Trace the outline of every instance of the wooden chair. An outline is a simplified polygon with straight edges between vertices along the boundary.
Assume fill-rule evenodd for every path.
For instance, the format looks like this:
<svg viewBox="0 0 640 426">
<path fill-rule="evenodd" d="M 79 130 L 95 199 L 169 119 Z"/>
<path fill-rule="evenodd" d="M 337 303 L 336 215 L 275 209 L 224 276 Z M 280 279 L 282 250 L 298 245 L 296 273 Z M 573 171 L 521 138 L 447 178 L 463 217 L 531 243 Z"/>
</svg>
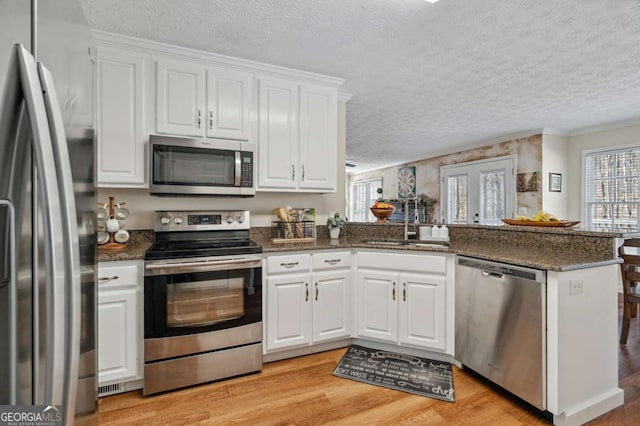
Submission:
<svg viewBox="0 0 640 426">
<path fill-rule="evenodd" d="M 640 239 L 625 240 L 627 241 L 618 249 L 619 256 L 624 262 L 620 264 L 623 290 L 623 316 L 620 340 L 620 344 L 626 344 L 630 325 L 631 318 L 636 316 L 637 312 L 637 305 L 640 304 Z"/>
</svg>

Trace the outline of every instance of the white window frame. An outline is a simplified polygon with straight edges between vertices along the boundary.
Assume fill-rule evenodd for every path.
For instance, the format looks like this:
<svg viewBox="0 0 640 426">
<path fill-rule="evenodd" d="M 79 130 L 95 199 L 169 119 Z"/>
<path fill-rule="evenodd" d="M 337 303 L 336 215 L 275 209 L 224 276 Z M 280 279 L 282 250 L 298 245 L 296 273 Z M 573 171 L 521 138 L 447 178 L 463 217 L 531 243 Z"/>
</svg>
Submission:
<svg viewBox="0 0 640 426">
<path fill-rule="evenodd" d="M 581 216 L 582 224 L 586 227 L 593 227 L 592 219 L 589 214 L 590 209 L 587 206 L 586 192 L 587 190 L 587 158 L 596 155 L 605 155 L 613 153 L 633 150 L 638 152 L 640 155 L 640 143 L 635 144 L 619 145 L 609 147 L 586 150 L 582 151 L 581 174 L 581 204 L 580 204 L 582 212 Z M 636 221 L 635 228 L 640 228 L 640 199 L 638 202 L 638 216 Z"/>
<path fill-rule="evenodd" d="M 348 215 L 350 221 L 354 221 L 354 187 L 356 185 L 369 183 L 374 182 L 380 182 L 379 188 L 383 188 L 383 178 L 381 177 L 379 178 L 365 179 L 351 182 L 349 189 L 349 206 L 348 204 L 349 217 Z M 372 213 L 369 211 L 366 222 L 372 222 L 376 220 Z M 372 206 L 377 197 L 370 201 Z"/>
<path fill-rule="evenodd" d="M 504 156 L 443 166 L 440 167 L 440 218 L 445 220 L 448 216 L 447 207 L 448 206 L 446 182 L 445 176 L 452 174 L 451 171 L 467 169 L 472 170 L 493 163 L 510 161 L 511 173 L 507 173 L 505 182 L 506 208 L 507 213 L 510 217 L 514 217 L 517 206 L 516 181 L 517 159 L 515 155 Z M 469 179 L 468 186 L 469 196 L 467 210 L 467 223 L 474 223 L 474 210 L 479 210 L 479 196 L 476 192 L 473 184 L 477 181 L 478 174 L 474 171 L 474 177 Z"/>
</svg>

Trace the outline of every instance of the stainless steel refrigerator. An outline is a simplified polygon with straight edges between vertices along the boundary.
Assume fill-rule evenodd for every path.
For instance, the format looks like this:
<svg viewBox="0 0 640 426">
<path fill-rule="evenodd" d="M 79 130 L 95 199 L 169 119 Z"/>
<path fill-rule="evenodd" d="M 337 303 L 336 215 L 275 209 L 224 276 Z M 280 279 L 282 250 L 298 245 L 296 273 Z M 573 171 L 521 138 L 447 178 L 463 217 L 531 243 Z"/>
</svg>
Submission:
<svg viewBox="0 0 640 426">
<path fill-rule="evenodd" d="M 93 40 L 81 6 L 74 0 L 0 0 L 0 405 L 59 405 L 66 424 L 97 423 L 95 239 L 94 218 L 95 207 L 94 90 L 95 73 Z"/>
</svg>

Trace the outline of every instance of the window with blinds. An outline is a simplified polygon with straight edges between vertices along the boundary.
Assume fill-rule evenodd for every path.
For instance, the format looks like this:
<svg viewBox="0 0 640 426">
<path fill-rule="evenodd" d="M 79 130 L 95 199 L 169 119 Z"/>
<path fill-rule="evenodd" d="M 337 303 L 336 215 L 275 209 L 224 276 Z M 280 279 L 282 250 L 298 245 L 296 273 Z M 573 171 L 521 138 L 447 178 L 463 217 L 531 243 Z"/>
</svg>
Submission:
<svg viewBox="0 0 640 426">
<path fill-rule="evenodd" d="M 375 218 L 369 209 L 375 202 L 378 196 L 377 191 L 378 188 L 382 188 L 382 179 L 376 179 L 372 180 L 362 181 L 351 183 L 351 197 L 350 216 L 349 220 L 356 222 L 371 222 L 377 220 Z"/>
<path fill-rule="evenodd" d="M 584 219 L 587 225 L 598 228 L 637 228 L 640 224 L 638 217 L 638 207 L 640 203 L 639 191 L 640 187 L 640 147 L 636 148 L 597 152 L 586 154 L 584 158 L 585 183 L 584 192 Z"/>
</svg>

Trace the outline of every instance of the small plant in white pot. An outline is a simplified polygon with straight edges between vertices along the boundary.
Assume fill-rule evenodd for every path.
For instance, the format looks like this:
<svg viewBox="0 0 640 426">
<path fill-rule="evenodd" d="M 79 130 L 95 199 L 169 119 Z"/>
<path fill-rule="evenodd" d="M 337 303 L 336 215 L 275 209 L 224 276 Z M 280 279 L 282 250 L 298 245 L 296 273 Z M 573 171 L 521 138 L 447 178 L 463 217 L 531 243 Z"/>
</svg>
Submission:
<svg viewBox="0 0 640 426">
<path fill-rule="evenodd" d="M 341 218 L 339 213 L 336 212 L 333 216 L 329 216 L 327 220 L 327 227 L 329 231 L 330 237 L 332 239 L 339 239 L 340 229 L 345 225 L 345 221 Z"/>
</svg>

